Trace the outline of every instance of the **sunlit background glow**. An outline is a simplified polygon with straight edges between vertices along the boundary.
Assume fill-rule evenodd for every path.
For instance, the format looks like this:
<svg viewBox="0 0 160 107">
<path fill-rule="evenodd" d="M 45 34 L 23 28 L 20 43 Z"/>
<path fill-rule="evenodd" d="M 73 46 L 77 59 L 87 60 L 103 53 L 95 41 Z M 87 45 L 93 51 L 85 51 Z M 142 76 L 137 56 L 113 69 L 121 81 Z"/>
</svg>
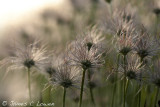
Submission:
<svg viewBox="0 0 160 107">
<path fill-rule="evenodd" d="M 30 18 L 32 13 L 33 14 L 35 13 L 33 12 L 39 11 L 41 7 L 42 8 L 48 5 L 52 5 L 55 8 L 59 6 L 59 4 L 60 6 L 63 0 L 1 0 L 0 3 L 0 26 L 1 24 L 0 29 L 2 29 L 4 25 L 5 26 L 9 24 L 14 24 L 16 22 L 21 20 L 22 19 L 24 20 L 26 18 Z"/>
</svg>

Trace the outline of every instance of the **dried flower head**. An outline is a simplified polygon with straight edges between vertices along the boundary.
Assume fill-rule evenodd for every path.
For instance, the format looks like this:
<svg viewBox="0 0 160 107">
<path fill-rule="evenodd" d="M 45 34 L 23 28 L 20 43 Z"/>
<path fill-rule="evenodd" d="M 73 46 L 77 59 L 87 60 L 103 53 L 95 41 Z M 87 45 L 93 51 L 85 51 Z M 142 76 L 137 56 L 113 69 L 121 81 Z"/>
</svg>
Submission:
<svg viewBox="0 0 160 107">
<path fill-rule="evenodd" d="M 98 50 L 91 47 L 91 48 L 88 52 L 88 47 L 86 47 L 84 46 L 82 41 L 78 40 L 74 41 L 70 44 L 70 45 L 68 49 L 68 61 L 70 61 L 70 65 L 80 67 L 84 69 L 95 68 L 102 66 L 102 65 L 104 62 L 105 61 L 101 59 L 101 57 L 103 53 L 99 53 Z"/>
<path fill-rule="evenodd" d="M 49 74 L 50 78 L 53 74 L 56 74 L 54 73 L 58 70 L 56 69 L 58 65 L 57 61 L 58 62 L 57 60 L 58 59 L 53 56 L 52 56 L 48 58 L 48 64 L 46 64 L 43 66 L 41 66 L 41 69 L 42 73 Z"/>
<path fill-rule="evenodd" d="M 92 70 L 93 69 L 89 69 L 90 71 L 91 72 L 87 72 L 87 77 L 86 75 L 87 79 L 86 77 L 87 82 L 86 80 L 86 86 L 89 88 L 93 89 L 100 86 L 101 84 L 101 80 L 100 82 L 101 77 L 100 73 Z"/>
<path fill-rule="evenodd" d="M 59 65 L 64 63 L 64 61 L 65 57 L 63 53 L 62 54 L 58 52 L 57 54 L 56 52 L 58 51 L 52 50 L 54 51 L 49 52 L 48 63 L 43 66 L 41 66 L 41 69 L 42 73 L 49 74 L 50 77 L 56 73 L 57 69 L 57 68 Z"/>
<path fill-rule="evenodd" d="M 111 3 L 112 0 L 104 0 L 108 3 Z"/>
<path fill-rule="evenodd" d="M 102 34 L 99 29 L 95 26 L 93 26 L 93 27 L 85 32 L 78 36 L 78 38 L 82 43 L 82 44 L 88 48 L 88 52 L 91 48 L 96 48 L 100 51 L 102 52 L 102 49 L 104 52 L 104 46 L 103 48 L 104 44 L 104 39 L 105 39 L 103 35 L 102 37 Z"/>
<path fill-rule="evenodd" d="M 123 55 L 127 55 L 130 51 L 132 51 L 133 48 L 135 44 L 134 42 L 137 36 L 136 35 L 134 32 L 134 29 L 132 29 L 132 32 L 127 30 L 127 31 L 122 30 L 122 31 L 119 32 L 119 35 L 120 36 L 116 37 L 116 42 L 115 40 L 116 44 L 116 49 L 118 49 L 118 52 Z"/>
<path fill-rule="evenodd" d="M 79 101 L 79 97 L 80 95 L 79 94 L 79 90 L 73 89 L 71 89 L 67 92 L 69 92 L 69 96 L 71 100 L 72 100 L 76 103 L 80 102 Z"/>
<path fill-rule="evenodd" d="M 15 69 L 24 68 L 24 67 L 29 69 L 33 67 L 40 68 L 42 66 L 43 66 L 48 63 L 48 57 L 46 53 L 47 53 L 46 48 L 43 46 L 38 47 L 38 42 L 35 42 L 35 43 L 27 45 L 27 46 L 22 47 L 22 45 L 20 45 L 20 48 L 15 48 L 15 56 L 13 56 L 6 58 L 2 61 L 2 64 L 6 65 L 7 64 L 11 64 L 8 68 L 8 70 L 13 69 Z"/>
<path fill-rule="evenodd" d="M 128 78 L 129 79 L 140 80 L 144 77 L 141 77 L 145 75 L 142 75 L 144 66 L 142 64 L 140 61 L 140 60 L 137 56 L 133 55 L 131 55 L 131 56 L 127 58 L 127 62 L 125 66 L 125 68 L 124 70 L 124 66 L 120 66 L 119 69 L 119 71 L 123 73 L 124 74 L 125 73 L 125 69 L 126 69 L 126 75 Z"/>
<path fill-rule="evenodd" d="M 160 13 L 160 8 L 156 8 L 152 11 L 157 15 L 159 15 Z"/>
<path fill-rule="evenodd" d="M 140 32 L 138 36 L 139 36 L 136 43 L 135 44 L 134 50 L 135 52 L 141 59 L 142 60 L 147 57 L 151 57 L 155 55 L 157 55 L 155 54 L 159 51 L 159 47 L 157 43 L 154 39 L 154 38 L 149 35 L 148 34 L 144 28 L 143 28 L 141 32 Z"/>
<path fill-rule="evenodd" d="M 113 13 L 107 15 L 107 19 L 105 19 L 102 23 L 104 31 L 108 31 L 106 32 L 108 33 L 115 36 L 119 36 L 121 32 L 122 31 L 126 31 L 126 29 L 129 33 L 129 31 L 132 32 L 132 28 L 134 24 L 135 26 L 135 16 L 132 8 L 132 11 L 128 11 L 131 10 L 130 7 L 130 5 L 127 5 L 127 7 L 123 8 L 114 9 L 113 12 Z M 130 28 L 131 30 L 131 31 L 129 30 Z"/>
<path fill-rule="evenodd" d="M 153 13 L 158 16 L 160 13 L 160 1 L 158 0 L 154 0 L 148 3 L 150 3 L 150 8 L 154 9 L 153 10 Z"/>
<path fill-rule="evenodd" d="M 51 80 L 53 84 L 53 85 L 57 85 L 61 86 L 65 88 L 70 88 L 72 87 L 79 88 L 81 75 L 80 74 L 79 70 L 77 68 L 69 66 L 69 65 L 65 63 L 60 65 L 59 65 L 56 72 L 54 76 L 52 76 Z"/>
</svg>

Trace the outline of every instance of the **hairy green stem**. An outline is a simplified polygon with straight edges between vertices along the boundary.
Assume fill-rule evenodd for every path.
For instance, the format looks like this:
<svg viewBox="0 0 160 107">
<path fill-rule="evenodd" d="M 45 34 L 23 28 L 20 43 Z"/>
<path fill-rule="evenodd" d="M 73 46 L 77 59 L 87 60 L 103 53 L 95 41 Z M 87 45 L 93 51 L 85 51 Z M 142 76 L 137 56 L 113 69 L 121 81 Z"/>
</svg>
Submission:
<svg viewBox="0 0 160 107">
<path fill-rule="evenodd" d="M 114 100 L 117 86 L 117 84 L 115 83 L 113 88 L 112 99 L 111 107 L 115 106 L 114 105 Z M 116 80 L 114 81 L 117 81 L 118 73 L 119 61 L 120 54 L 117 55 L 117 60 L 116 73 L 115 78 Z"/>
<path fill-rule="evenodd" d="M 30 102 L 31 100 L 31 92 L 30 79 L 30 68 L 28 68 L 28 85 L 29 97 Z"/>
<path fill-rule="evenodd" d="M 93 89 L 90 85 L 89 87 L 91 100 L 94 105 L 95 105 L 95 102 L 93 93 Z M 88 71 L 88 78 L 89 84 L 91 81 L 91 74 L 89 69 Z"/>
<path fill-rule="evenodd" d="M 64 86 L 63 93 L 63 107 L 65 107 L 65 102 L 66 92 L 66 88 Z"/>
<path fill-rule="evenodd" d="M 126 55 L 124 55 L 124 60 L 123 58 L 124 62 L 124 82 L 123 93 L 124 91 L 123 100 L 123 107 L 125 107 L 126 97 L 126 90 L 125 92 L 126 88 Z"/>
<path fill-rule="evenodd" d="M 142 94 L 141 90 L 140 91 L 138 95 L 138 107 L 142 106 L 141 105 L 141 94 Z M 140 90 L 141 88 L 141 81 L 142 75 L 140 72 L 140 80 L 139 88 Z M 140 59 L 141 63 L 141 66 L 145 65 L 144 64 L 142 56 Z"/>
<path fill-rule="evenodd" d="M 126 84 L 125 92 L 126 94 L 128 89 L 129 83 L 129 79 L 127 79 Z"/>
<path fill-rule="evenodd" d="M 83 72 L 82 80 L 81 84 L 81 88 L 80 95 L 79 107 L 81 107 L 82 103 L 83 91 L 84 84 L 85 76 L 86 69 L 84 69 Z"/>
<path fill-rule="evenodd" d="M 138 107 L 142 106 L 141 105 L 141 89 L 138 96 L 139 101 L 138 102 Z M 141 87 L 141 83 L 139 86 L 139 90 Z"/>
<path fill-rule="evenodd" d="M 91 88 L 90 89 L 91 100 L 94 105 L 95 105 L 94 97 L 93 93 L 93 89 Z"/>
<path fill-rule="evenodd" d="M 48 89 L 49 93 L 48 91 L 49 95 L 49 102 L 51 103 L 52 102 L 51 95 L 51 86 L 49 86 L 49 91 Z"/>
<path fill-rule="evenodd" d="M 114 101 L 116 90 L 116 84 L 114 84 L 112 96 L 112 100 L 111 107 L 115 106 L 114 105 Z"/>
<path fill-rule="evenodd" d="M 157 103 L 157 101 L 159 93 L 159 87 L 157 87 L 156 95 L 154 105 L 154 107 L 156 107 Z"/>
<path fill-rule="evenodd" d="M 52 102 L 51 93 L 52 88 L 51 85 L 47 88 L 49 88 L 48 92 L 49 90 L 48 94 L 49 92 L 49 102 L 51 103 Z M 51 78 L 51 74 L 49 77 Z"/>
</svg>

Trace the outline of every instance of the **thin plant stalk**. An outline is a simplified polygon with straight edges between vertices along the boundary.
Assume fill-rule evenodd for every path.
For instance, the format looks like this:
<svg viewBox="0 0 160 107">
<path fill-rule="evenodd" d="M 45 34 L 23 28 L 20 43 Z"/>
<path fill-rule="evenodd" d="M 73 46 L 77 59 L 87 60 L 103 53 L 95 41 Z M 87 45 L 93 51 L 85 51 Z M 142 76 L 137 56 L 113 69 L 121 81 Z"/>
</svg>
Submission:
<svg viewBox="0 0 160 107">
<path fill-rule="evenodd" d="M 123 100 L 123 107 L 125 107 L 126 97 L 126 90 L 125 92 L 126 88 L 126 79 L 127 81 L 126 76 L 126 62 L 125 64 L 126 60 L 126 55 L 124 55 L 124 60 L 123 58 L 124 62 L 124 82 L 123 93 L 124 91 Z"/>
<path fill-rule="evenodd" d="M 125 92 L 126 94 L 128 89 L 129 83 L 129 79 L 127 79 L 126 84 Z"/>
<path fill-rule="evenodd" d="M 111 107 L 115 106 L 114 105 L 114 100 L 117 86 L 117 84 L 115 82 L 113 89 L 112 100 Z M 119 62 L 119 58 L 120 54 L 118 54 L 117 57 L 117 65 L 115 78 L 116 80 L 114 81 L 117 81 L 118 71 Z"/>
<path fill-rule="evenodd" d="M 49 93 L 48 91 L 49 95 L 49 102 L 52 102 L 51 93 L 52 88 L 50 84 L 49 89 Z M 51 79 L 51 74 L 50 77 Z"/>
<path fill-rule="evenodd" d="M 40 103 L 43 103 L 43 91 L 40 91 Z M 43 80 L 43 76 L 40 77 L 41 83 Z"/>
<path fill-rule="evenodd" d="M 51 86 L 50 84 L 48 92 L 49 90 L 48 94 L 49 92 L 49 102 L 52 102 L 51 95 Z"/>
<path fill-rule="evenodd" d="M 30 68 L 28 68 L 28 85 L 29 97 L 30 102 L 31 100 L 31 92 L 30 79 Z"/>
<path fill-rule="evenodd" d="M 63 93 L 63 107 L 65 107 L 65 102 L 66 92 L 66 88 L 64 86 Z"/>
<path fill-rule="evenodd" d="M 111 107 L 115 106 L 114 105 L 114 101 L 116 90 L 116 88 L 117 86 L 115 82 L 113 89 L 112 98 L 112 102 Z"/>
<path fill-rule="evenodd" d="M 79 107 L 81 107 L 82 103 L 83 91 L 84 84 L 85 76 L 86 69 L 83 69 L 83 74 L 82 78 L 81 87 L 80 96 Z"/>
<path fill-rule="evenodd" d="M 141 89 L 138 96 L 139 101 L 138 102 L 139 105 L 137 106 L 140 107 L 141 105 Z M 139 85 L 139 90 L 141 87 L 141 85 Z"/>
<path fill-rule="evenodd" d="M 141 89 L 138 95 L 138 107 L 142 106 L 141 105 L 141 93 L 142 95 Z M 140 79 L 139 90 L 141 87 L 141 80 L 142 74 L 140 74 Z M 143 64 L 143 58 L 140 58 L 140 60 L 142 64 L 141 66 L 143 66 L 144 62 Z"/>
<path fill-rule="evenodd" d="M 95 104 L 94 96 L 93 92 L 93 88 L 89 86 L 90 94 L 91 100 L 93 104 L 94 106 Z M 90 84 L 91 78 L 90 69 L 89 71 L 88 69 L 88 80 Z"/>
<path fill-rule="evenodd" d="M 154 107 L 156 107 L 158 97 L 159 93 L 159 87 L 157 87 L 156 95 L 154 105 Z"/>
<path fill-rule="evenodd" d="M 94 106 L 95 104 L 93 92 L 93 89 L 91 88 L 90 87 L 90 91 L 91 99 Z"/>
</svg>

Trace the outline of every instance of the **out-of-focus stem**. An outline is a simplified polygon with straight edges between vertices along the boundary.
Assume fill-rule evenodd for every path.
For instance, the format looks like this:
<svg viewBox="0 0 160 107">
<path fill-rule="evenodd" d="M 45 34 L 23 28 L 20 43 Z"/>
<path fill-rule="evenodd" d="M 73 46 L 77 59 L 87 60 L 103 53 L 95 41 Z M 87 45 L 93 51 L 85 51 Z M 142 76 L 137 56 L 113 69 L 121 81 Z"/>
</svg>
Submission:
<svg viewBox="0 0 160 107">
<path fill-rule="evenodd" d="M 30 68 L 28 68 L 28 85 L 29 97 L 29 98 L 31 102 L 31 92 L 30 79 Z"/>
<path fill-rule="evenodd" d="M 83 91 L 84 84 L 85 76 L 86 69 L 84 69 L 83 72 L 82 80 L 81 84 L 81 88 L 80 95 L 79 107 L 81 107 L 82 103 Z"/>
<path fill-rule="evenodd" d="M 124 85 L 123 90 L 124 94 L 123 99 L 123 107 L 125 107 L 126 97 L 126 90 L 125 92 L 126 88 L 126 55 L 124 55 Z"/>
<path fill-rule="evenodd" d="M 91 100 L 94 105 L 95 105 L 95 102 L 93 93 L 93 89 L 90 85 L 89 87 Z M 88 71 L 88 80 L 90 84 L 91 81 L 91 77 L 90 68 Z"/>
<path fill-rule="evenodd" d="M 51 101 L 51 86 L 49 86 L 49 91 L 48 89 L 49 93 L 49 101 L 51 104 L 52 99 Z"/>
<path fill-rule="evenodd" d="M 140 91 L 138 97 L 139 101 L 138 99 L 138 107 L 142 106 L 141 105 L 141 94 L 142 94 L 141 90 Z M 141 66 L 145 65 L 144 64 L 143 58 L 141 56 L 140 60 L 141 62 Z M 141 88 L 141 82 L 142 74 L 140 72 L 140 81 L 139 88 L 140 90 Z"/>
<path fill-rule="evenodd" d="M 157 87 L 156 95 L 154 105 L 154 107 L 156 107 L 157 103 L 157 101 L 159 93 L 159 87 Z"/>
<path fill-rule="evenodd" d="M 115 106 L 114 105 L 114 101 L 116 90 L 117 84 L 115 82 L 113 89 L 112 100 L 111 107 Z M 120 54 L 118 54 L 117 57 L 117 63 L 116 70 L 115 81 L 117 81 L 118 73 L 119 61 Z"/>
<path fill-rule="evenodd" d="M 63 93 L 63 107 L 65 107 L 65 102 L 66 92 L 66 88 L 64 86 Z"/>
</svg>

